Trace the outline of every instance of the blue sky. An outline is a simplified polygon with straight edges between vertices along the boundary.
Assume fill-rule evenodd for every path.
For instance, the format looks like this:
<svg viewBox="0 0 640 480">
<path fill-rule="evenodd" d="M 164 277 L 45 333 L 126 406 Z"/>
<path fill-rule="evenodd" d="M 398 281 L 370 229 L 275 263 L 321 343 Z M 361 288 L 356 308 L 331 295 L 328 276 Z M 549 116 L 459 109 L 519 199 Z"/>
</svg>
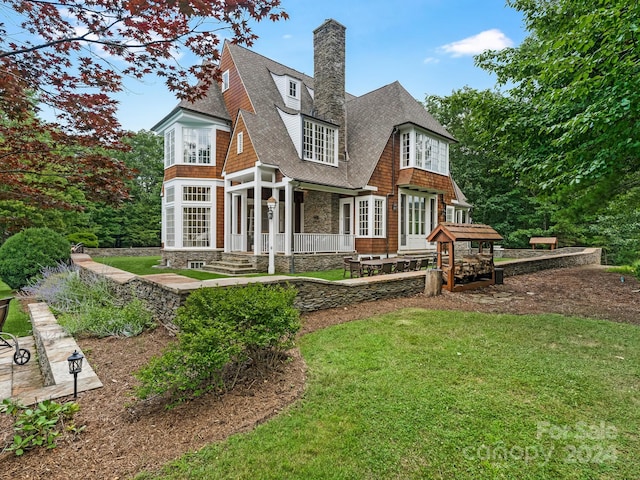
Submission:
<svg viewBox="0 0 640 480">
<path fill-rule="evenodd" d="M 282 6 L 290 16 L 290 20 L 277 22 L 264 21 L 253 25 L 253 29 L 260 37 L 252 47 L 254 51 L 309 75 L 313 74 L 313 30 L 330 17 L 346 26 L 346 87 L 349 94 L 360 95 L 398 80 L 416 99 L 423 100 L 427 94 L 446 95 L 467 85 L 479 89 L 492 88 L 495 84 L 495 77 L 474 66 L 473 56 L 487 48 L 499 49 L 520 44 L 526 35 L 520 13 L 506 6 L 503 0 L 406 0 L 399 2 L 384 0 L 282 0 Z M 149 129 L 175 107 L 178 102 L 159 79 L 150 77 L 141 82 L 133 80 L 127 82 L 128 91 L 117 97 L 121 102 L 118 117 L 124 128 L 135 131 Z M 181 61 L 184 65 L 198 60 L 185 57 Z"/>
</svg>

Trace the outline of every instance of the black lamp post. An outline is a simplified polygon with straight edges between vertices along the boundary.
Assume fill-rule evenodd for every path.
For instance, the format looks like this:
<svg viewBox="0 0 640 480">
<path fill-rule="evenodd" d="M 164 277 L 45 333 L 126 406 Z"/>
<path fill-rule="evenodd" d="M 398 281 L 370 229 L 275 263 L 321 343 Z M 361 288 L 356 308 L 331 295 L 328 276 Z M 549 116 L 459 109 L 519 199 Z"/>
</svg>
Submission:
<svg viewBox="0 0 640 480">
<path fill-rule="evenodd" d="M 68 357 L 69 373 L 74 375 L 74 398 L 77 398 L 77 376 L 82 370 L 82 364 L 84 356 L 76 350 L 74 350 L 73 354 Z"/>
</svg>

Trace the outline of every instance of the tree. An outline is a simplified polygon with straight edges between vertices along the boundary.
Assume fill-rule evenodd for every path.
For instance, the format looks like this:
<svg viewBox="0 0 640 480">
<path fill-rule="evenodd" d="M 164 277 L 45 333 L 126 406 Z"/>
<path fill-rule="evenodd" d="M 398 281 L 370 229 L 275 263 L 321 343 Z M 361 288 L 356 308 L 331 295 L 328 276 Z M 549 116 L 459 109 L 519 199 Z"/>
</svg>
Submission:
<svg viewBox="0 0 640 480">
<path fill-rule="evenodd" d="M 160 246 L 161 202 L 161 189 L 164 171 L 163 158 L 163 139 L 154 133 L 142 130 L 124 140 L 130 148 L 127 152 L 119 152 L 114 155 L 136 174 L 126 182 L 131 196 L 120 206 L 116 207 L 102 203 L 93 204 L 87 207 L 87 226 L 77 226 L 79 230 L 87 229 L 96 233 L 101 247 L 124 246 Z"/>
<path fill-rule="evenodd" d="M 491 225 L 504 236 L 506 246 L 517 247 L 528 246 L 529 237 L 547 232 L 551 226 L 550 216 L 556 206 L 547 199 L 538 195 L 539 188 L 531 188 L 516 183 L 504 172 L 515 152 L 521 148 L 519 144 L 502 142 L 504 122 L 520 107 L 518 102 L 495 91 L 480 91 L 465 87 L 445 97 L 429 96 L 425 99 L 425 108 L 459 141 L 450 147 L 450 164 L 453 177 L 474 207 L 472 214 L 474 221 Z"/>
<path fill-rule="evenodd" d="M 125 181 L 129 172 L 124 164 L 107 153 L 105 149 L 125 149 L 122 139 L 123 133 L 115 116 L 116 104 L 111 95 L 122 90 L 123 75 L 139 78 L 152 73 L 164 78 L 168 87 L 181 99 L 193 100 L 205 95 L 211 85 L 218 81 L 219 35 L 221 30 L 229 30 L 235 42 L 251 46 L 255 38 L 248 21 L 268 18 L 274 21 L 288 17 L 279 7 L 280 0 L 171 0 L 164 2 L 141 0 L 61 0 L 57 2 L 34 0 L 1 0 L 6 14 L 0 24 L 0 200 L 16 200 L 42 208 L 72 207 L 78 205 L 62 195 L 71 185 L 81 189 L 90 200 L 118 202 L 127 196 Z M 200 64 L 185 68 L 179 64 L 177 48 L 188 51 L 205 60 Z M 55 122 L 45 122 L 37 116 L 42 107 L 49 107 L 55 114 Z"/>
<path fill-rule="evenodd" d="M 606 178 L 623 178 L 640 167 L 640 12 L 637 3 L 624 0 L 507 0 L 508 5 L 522 12 L 529 34 L 520 47 L 482 54 L 476 60 L 479 66 L 496 74 L 500 85 L 514 84 L 509 93 L 512 98 L 519 100 L 521 108 L 510 116 L 505 126 L 504 143 L 516 142 L 524 147 L 509 168 L 525 181 L 550 189 L 567 191 L 566 186 L 580 189 Z"/>
</svg>

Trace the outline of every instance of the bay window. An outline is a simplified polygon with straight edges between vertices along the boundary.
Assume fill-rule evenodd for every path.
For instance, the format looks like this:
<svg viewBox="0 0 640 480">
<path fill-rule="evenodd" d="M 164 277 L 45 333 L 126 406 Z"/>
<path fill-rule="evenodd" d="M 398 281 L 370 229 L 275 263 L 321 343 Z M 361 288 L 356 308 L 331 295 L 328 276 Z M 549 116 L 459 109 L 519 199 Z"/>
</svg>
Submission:
<svg viewBox="0 0 640 480">
<path fill-rule="evenodd" d="M 195 128 L 183 127 L 183 159 L 184 163 L 210 164 L 211 160 L 212 142 L 211 143 L 212 129 L 210 128 Z"/>
<path fill-rule="evenodd" d="M 401 168 L 416 168 L 433 172 L 445 175 L 449 175 L 449 151 L 447 142 L 418 129 L 414 128 L 401 133 Z"/>
<path fill-rule="evenodd" d="M 359 237 L 384 237 L 386 234 L 386 201 L 385 197 L 368 196 L 366 197 L 358 197 L 356 200 L 356 208 L 358 225 L 356 230 Z"/>
</svg>

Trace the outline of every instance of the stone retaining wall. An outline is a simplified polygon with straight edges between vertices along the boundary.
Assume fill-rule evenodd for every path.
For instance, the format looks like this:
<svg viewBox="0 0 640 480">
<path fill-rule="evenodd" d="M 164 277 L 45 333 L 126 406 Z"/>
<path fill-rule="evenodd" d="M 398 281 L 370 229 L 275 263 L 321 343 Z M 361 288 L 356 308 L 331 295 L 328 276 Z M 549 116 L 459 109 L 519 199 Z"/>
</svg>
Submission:
<svg viewBox="0 0 640 480">
<path fill-rule="evenodd" d="M 104 257 L 127 256 L 133 257 L 146 256 L 161 256 L 161 247 L 144 247 L 112 248 L 90 248 L 84 247 L 83 249 L 84 253 L 88 254 L 93 257 Z"/>
<path fill-rule="evenodd" d="M 110 267 L 92 261 L 88 255 L 76 254 L 71 257 L 82 271 L 103 275 L 110 279 L 121 297 L 128 299 L 134 296 L 143 300 L 153 311 L 157 320 L 172 328 L 178 306 L 183 304 L 190 293 L 199 288 L 229 287 L 256 282 L 292 285 L 299 291 L 294 304 L 301 312 L 306 312 L 350 305 L 375 300 L 412 296 L 425 291 L 425 272 L 423 271 L 332 281 L 302 277 L 278 276 L 252 277 L 239 277 L 200 281 L 191 279 L 174 274 L 158 274 L 141 277 Z M 499 262 L 496 267 L 504 269 L 504 277 L 549 269 L 600 263 L 601 248 L 590 248 L 574 253 L 556 254 L 515 261 Z"/>
<path fill-rule="evenodd" d="M 496 248 L 494 253 L 497 258 L 510 258 L 519 259 L 536 258 L 548 256 L 554 256 L 583 252 L 586 247 L 562 247 L 554 250 L 537 248 L 538 249 L 512 249 Z"/>
<path fill-rule="evenodd" d="M 547 252 L 547 255 L 510 261 L 500 262 L 495 263 L 497 268 L 503 268 L 505 277 L 523 274 L 532 273 L 543 270 L 562 268 L 584 265 L 601 264 L 601 248 L 581 248 L 578 252 L 558 254 Z"/>
</svg>

